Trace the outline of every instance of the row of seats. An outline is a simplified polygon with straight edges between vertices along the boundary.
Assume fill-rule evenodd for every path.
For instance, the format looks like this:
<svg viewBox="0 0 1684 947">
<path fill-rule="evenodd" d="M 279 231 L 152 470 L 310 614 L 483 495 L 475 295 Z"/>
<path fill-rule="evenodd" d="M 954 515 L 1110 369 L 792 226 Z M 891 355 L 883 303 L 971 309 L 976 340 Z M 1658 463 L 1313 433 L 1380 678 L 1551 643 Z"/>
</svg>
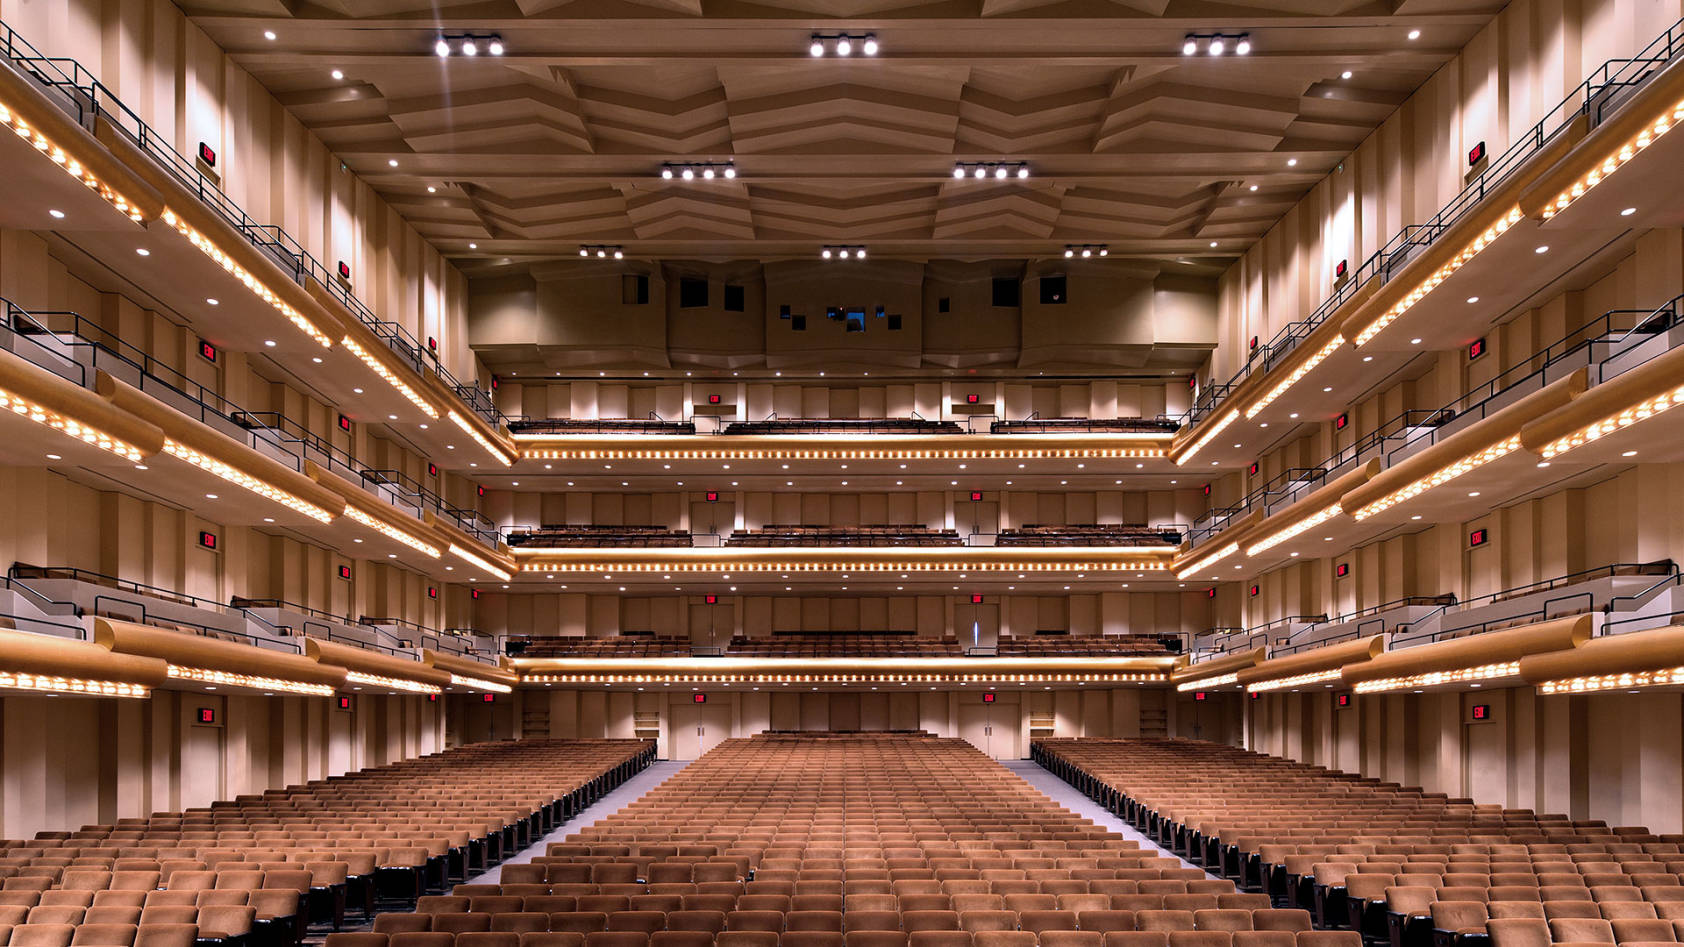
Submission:
<svg viewBox="0 0 1684 947">
<path fill-rule="evenodd" d="M 1179 427 L 1179 422 L 1167 420 L 1135 418 L 1097 419 L 1075 418 L 1036 418 L 1023 420 L 996 420 L 991 425 L 991 433 L 1000 434 L 1104 433 L 1174 433 Z"/>
<path fill-rule="evenodd" d="M 804 525 L 800 524 L 766 524 L 755 530 L 734 530 L 726 540 L 727 546 L 949 546 L 962 544 L 956 529 L 947 528 L 938 529 L 916 524 L 871 524 L 855 526 Z"/>
<path fill-rule="evenodd" d="M 689 656 L 693 655 L 693 645 L 688 637 L 652 635 L 622 634 L 604 637 L 560 636 L 510 636 L 505 646 L 509 654 L 527 657 L 594 658 L 635 658 Z"/>
<path fill-rule="evenodd" d="M 535 529 L 515 530 L 506 534 L 506 542 L 512 547 L 547 548 L 641 547 L 690 547 L 694 542 L 689 530 L 673 530 L 657 525 L 616 525 L 592 524 L 588 525 L 544 525 Z"/>
<path fill-rule="evenodd" d="M 1069 524 L 1057 525 L 1027 524 L 1020 527 L 1001 529 L 994 544 L 1001 546 L 1175 546 L 1180 544 L 1182 537 L 1178 531 L 1133 524 Z"/>
<path fill-rule="evenodd" d="M 727 656 L 784 657 L 957 657 L 963 654 L 960 643 L 953 637 L 921 637 L 912 632 L 818 633 L 779 632 L 767 637 L 732 636 L 727 648 Z"/>
<path fill-rule="evenodd" d="M 724 433 L 730 435 L 829 434 L 960 434 L 964 432 L 955 421 L 912 418 L 831 418 L 824 419 L 775 418 L 756 421 L 734 422 L 725 426 Z"/>
<path fill-rule="evenodd" d="M 1075 655 L 1153 656 L 1173 653 L 1171 648 L 1160 637 L 1143 635 L 1061 635 L 1012 636 L 1002 635 L 998 638 L 996 652 L 1000 656 L 1052 656 Z"/>
<path fill-rule="evenodd" d="M 569 434 L 668 434 L 692 435 L 696 433 L 694 422 L 620 418 L 596 419 L 548 418 L 510 419 L 508 426 L 511 433 L 538 435 Z"/>
<path fill-rule="evenodd" d="M 911 932 L 869 930 L 840 933 L 820 931 L 724 931 L 714 935 L 704 931 L 664 931 L 649 933 L 634 931 L 599 931 L 584 933 L 563 931 L 415 932 L 338 933 L 329 935 L 324 947 L 1362 947 L 1355 934 L 1323 931 L 1115 931 L 1102 933 L 1091 931 L 965 931 L 935 930 Z"/>
</svg>

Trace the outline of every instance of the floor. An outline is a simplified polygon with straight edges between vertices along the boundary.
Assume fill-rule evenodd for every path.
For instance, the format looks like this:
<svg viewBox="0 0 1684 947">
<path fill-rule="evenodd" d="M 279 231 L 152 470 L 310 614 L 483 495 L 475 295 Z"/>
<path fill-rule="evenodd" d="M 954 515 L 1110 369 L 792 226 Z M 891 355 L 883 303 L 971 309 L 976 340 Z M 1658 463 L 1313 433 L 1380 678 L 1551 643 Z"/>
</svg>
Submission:
<svg viewBox="0 0 1684 947">
<path fill-rule="evenodd" d="M 1177 857 L 1184 867 L 1194 868 L 1198 867 L 1157 844 L 1128 823 L 1108 811 L 1063 780 L 1033 761 L 1020 760 L 1016 761 L 1001 761 L 1004 766 L 1016 774 L 1032 787 L 1045 795 L 1064 808 L 1092 820 L 1095 824 L 1139 842 L 1142 848 L 1156 850 L 1166 857 Z"/>
</svg>

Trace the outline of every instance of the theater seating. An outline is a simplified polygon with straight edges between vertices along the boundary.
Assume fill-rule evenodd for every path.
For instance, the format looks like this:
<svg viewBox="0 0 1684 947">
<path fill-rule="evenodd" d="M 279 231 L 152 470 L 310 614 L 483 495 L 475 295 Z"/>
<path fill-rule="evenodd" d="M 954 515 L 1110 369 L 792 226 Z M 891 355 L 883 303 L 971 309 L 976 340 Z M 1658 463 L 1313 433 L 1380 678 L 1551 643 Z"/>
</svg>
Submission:
<svg viewBox="0 0 1684 947">
<path fill-rule="evenodd" d="M 921 525 L 880 524 L 845 526 L 767 524 L 753 530 L 736 530 L 726 539 L 726 545 L 758 547 L 791 546 L 951 546 L 961 544 L 961 539 L 955 529 L 936 529 Z"/>
<path fill-rule="evenodd" d="M 1161 637 L 1142 635 L 1086 635 L 1049 634 L 1029 636 L 1000 635 L 995 652 L 1000 656 L 1051 656 L 1074 655 L 1112 656 L 1162 656 L 1173 652 Z"/>
<path fill-rule="evenodd" d="M 829 633 L 775 632 L 769 637 L 732 636 L 726 650 L 727 657 L 961 657 L 963 652 L 957 639 L 950 637 L 921 637 L 913 632 Z"/>
<path fill-rule="evenodd" d="M 963 430 L 956 422 L 915 418 L 834 418 L 820 419 L 774 418 L 765 420 L 729 423 L 723 433 L 730 435 L 827 434 L 962 434 Z"/>
<path fill-rule="evenodd" d="M 689 547 L 694 543 L 689 530 L 671 530 L 661 525 L 551 525 L 547 524 L 534 529 L 513 530 L 506 535 L 506 542 L 512 547 L 545 548 L 645 547 Z"/>
<path fill-rule="evenodd" d="M 508 426 L 511 433 L 536 435 L 591 434 L 613 434 L 692 435 L 696 433 L 694 422 L 651 419 L 617 419 L 521 418 L 509 420 Z"/>
<path fill-rule="evenodd" d="M 1135 524 L 1064 524 L 1058 525 L 1026 524 L 1021 527 L 1002 529 L 996 539 L 996 546 L 1175 546 L 1180 544 L 1182 537 L 1179 531 Z"/>
<path fill-rule="evenodd" d="M 621 658 L 689 656 L 693 655 L 693 645 L 688 638 L 646 634 L 622 633 L 607 637 L 553 636 L 509 636 L 506 647 L 511 655 L 518 654 L 524 657 Z"/>
<path fill-rule="evenodd" d="M 1067 418 L 1034 418 L 1021 420 L 999 420 L 992 422 L 990 429 L 995 434 L 1109 433 L 1173 433 L 1181 426 L 1178 421 L 1158 419 L 1128 418 L 1103 419 Z"/>
</svg>

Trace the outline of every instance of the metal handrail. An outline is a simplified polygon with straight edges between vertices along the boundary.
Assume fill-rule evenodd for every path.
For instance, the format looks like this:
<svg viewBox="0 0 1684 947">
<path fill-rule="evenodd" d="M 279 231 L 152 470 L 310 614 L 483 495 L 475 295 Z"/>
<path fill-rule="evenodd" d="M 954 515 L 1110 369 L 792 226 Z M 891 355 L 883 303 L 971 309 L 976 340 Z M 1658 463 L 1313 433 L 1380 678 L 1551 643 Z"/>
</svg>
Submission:
<svg viewBox="0 0 1684 947">
<path fill-rule="evenodd" d="M 1400 626 L 1393 636 L 1393 645 L 1423 641 L 1432 642 L 1458 637 L 1465 637 L 1488 632 L 1497 628 L 1510 627 L 1528 623 L 1532 620 L 1547 620 L 1553 617 L 1587 613 L 1594 609 L 1595 599 L 1592 592 L 1582 591 L 1548 599 L 1537 609 L 1471 624 L 1439 629 L 1430 633 L 1407 631 L 1412 625 Z M 1565 602 L 1575 602 L 1584 599 L 1586 607 L 1581 610 L 1563 611 L 1552 615 L 1551 606 Z"/>
<path fill-rule="evenodd" d="M 42 573 L 41 577 L 49 580 L 59 578 L 96 585 L 104 585 L 137 595 L 158 599 L 191 608 L 201 608 L 219 614 L 231 612 L 268 630 L 276 637 L 291 637 L 291 629 L 276 625 L 242 608 L 227 606 L 210 599 L 74 567 L 44 567 L 15 562 L 8 568 L 7 579 L 17 582 L 21 572 L 34 571 Z M 106 599 L 131 605 L 135 603 L 96 593 L 95 602 Z M 174 622 L 176 619 L 159 619 Z M 140 602 L 144 614 L 145 606 Z"/>
</svg>

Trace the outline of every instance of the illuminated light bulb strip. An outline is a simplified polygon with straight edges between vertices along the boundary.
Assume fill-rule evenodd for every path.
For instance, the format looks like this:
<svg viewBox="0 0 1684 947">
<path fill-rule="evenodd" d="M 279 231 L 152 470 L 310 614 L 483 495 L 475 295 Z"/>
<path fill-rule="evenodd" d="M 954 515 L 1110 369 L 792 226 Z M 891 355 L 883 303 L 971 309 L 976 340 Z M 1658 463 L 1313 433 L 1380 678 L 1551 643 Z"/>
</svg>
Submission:
<svg viewBox="0 0 1684 947">
<path fill-rule="evenodd" d="M 143 221 L 143 214 L 120 193 L 99 179 L 39 131 L 31 128 L 24 119 L 5 104 L 0 103 L 0 123 L 10 128 L 20 137 L 28 141 L 35 149 L 48 157 L 69 175 L 97 193 L 100 197 L 133 222 L 139 223 Z"/>
<path fill-rule="evenodd" d="M 439 558 L 443 554 L 438 547 L 418 539 L 399 529 L 373 517 L 348 503 L 343 514 L 349 518 L 409 547 L 421 552 L 432 558 Z"/>
<path fill-rule="evenodd" d="M 1283 678 L 1253 682 L 1247 685 L 1247 692 L 1263 692 L 1294 687 L 1306 684 L 1325 682 L 1340 679 L 1342 671 L 1339 667 L 1325 670 L 1306 673 Z"/>
<path fill-rule="evenodd" d="M 435 419 L 439 417 L 438 409 L 400 378 L 382 362 L 350 336 L 346 336 L 340 343 L 409 401 L 420 409 L 430 418 Z"/>
<path fill-rule="evenodd" d="M 1079 562 L 1057 563 L 966 562 L 954 563 L 900 562 L 771 563 L 750 561 L 672 562 L 562 562 L 526 561 L 519 566 L 521 572 L 576 573 L 700 573 L 733 571 L 743 573 L 766 572 L 804 572 L 815 573 L 844 572 L 1026 572 L 1127 572 L 1166 571 L 1169 565 L 1163 561 L 1143 562 Z M 517 557 L 524 551 L 516 549 Z"/>
<path fill-rule="evenodd" d="M 1356 510 L 1352 517 L 1360 521 L 1414 498 L 1427 491 L 1514 451 L 1520 447 L 1520 437 L 1516 435 L 1425 476 Z"/>
<path fill-rule="evenodd" d="M 414 680 L 371 674 L 359 671 L 351 670 L 346 673 L 348 682 L 424 694 L 442 694 L 442 688 L 436 685 Z"/>
<path fill-rule="evenodd" d="M 1342 505 L 1335 503 L 1294 524 L 1279 530 L 1245 549 L 1246 556 L 1253 556 L 1291 539 L 1343 513 Z"/>
<path fill-rule="evenodd" d="M 1547 460 L 1596 440 L 1602 437 L 1666 411 L 1684 401 L 1684 386 L 1631 407 L 1547 444 L 1541 451 L 1542 456 Z"/>
<path fill-rule="evenodd" d="M 451 554 L 495 576 L 503 581 L 507 581 L 512 578 L 512 574 L 479 555 L 455 544 L 451 544 L 448 548 Z"/>
<path fill-rule="evenodd" d="M 1499 220 L 1467 245 L 1453 258 L 1441 266 L 1383 314 L 1357 333 L 1354 343 L 1360 348 L 1436 288 L 1521 219 L 1523 215 L 1519 207 L 1514 205 Z"/>
<path fill-rule="evenodd" d="M 1341 334 L 1336 336 L 1312 356 L 1279 381 L 1264 395 L 1244 410 L 1245 417 L 1249 420 L 1265 409 L 1323 361 L 1346 343 L 1346 339 Z"/>
<path fill-rule="evenodd" d="M 512 693 L 512 688 L 505 684 L 483 679 L 451 673 L 450 677 L 452 685 L 460 685 L 482 690 L 500 693 Z"/>
<path fill-rule="evenodd" d="M 168 675 L 173 678 L 201 683 L 228 686 L 234 686 L 312 696 L 332 696 L 334 689 L 328 685 L 274 678 L 202 668 L 178 666 L 171 663 L 168 667 Z"/>
<path fill-rule="evenodd" d="M 55 429 L 69 436 L 134 462 L 139 461 L 146 455 L 141 449 L 81 423 L 8 391 L 0 388 L 0 408 Z"/>
<path fill-rule="evenodd" d="M 633 450 L 608 448 L 574 449 L 527 447 L 521 451 L 521 458 L 544 460 L 918 460 L 944 460 L 1155 459 L 1166 457 L 1164 448 L 1019 448 L 980 450 L 840 449 L 746 449 L 742 448 Z M 548 440 L 569 435 L 534 435 L 512 434 L 517 441 Z M 870 438 L 878 435 L 838 435 L 838 437 Z M 1030 437 L 1034 435 L 1004 435 L 1016 438 Z M 670 435 L 675 439 L 691 435 Z M 639 435 L 652 438 L 659 435 Z"/>
<path fill-rule="evenodd" d="M 480 447 L 490 454 L 504 466 L 511 466 L 516 458 L 512 458 L 502 449 L 493 443 L 467 421 L 467 419 L 452 409 L 449 413 L 449 420 L 478 443 Z"/>
<path fill-rule="evenodd" d="M 1239 546 L 1237 542 L 1231 542 L 1177 570 L 1177 578 L 1184 579 L 1230 556 L 1239 551 Z"/>
<path fill-rule="evenodd" d="M 1231 425 L 1239 415 L 1237 411 L 1228 411 L 1219 420 L 1212 422 L 1213 426 L 1194 441 L 1190 448 L 1174 460 L 1176 466 L 1182 466 L 1207 445 L 1227 427 Z"/>
<path fill-rule="evenodd" d="M 165 438 L 164 451 L 228 481 L 295 511 L 324 523 L 331 522 L 335 515 L 329 511 L 235 468 L 179 442 Z"/>
<path fill-rule="evenodd" d="M 528 673 L 521 676 L 521 683 L 553 684 L 661 684 L 665 683 L 706 684 L 886 684 L 999 683 L 1031 684 L 1100 683 L 1161 683 L 1168 679 L 1168 674 L 1155 672 L 1134 672 L 1079 674 L 1032 674 L 922 673 L 900 674 L 848 673 L 802 674 L 752 673 L 692 673 L 679 671 L 659 674 Z"/>
<path fill-rule="evenodd" d="M 1455 670 L 1430 672 L 1400 677 L 1379 679 L 1357 683 L 1353 689 L 1359 693 L 1368 693 L 1446 685 L 1511 677 L 1518 675 L 1520 666 L 1517 660 Z"/>
<path fill-rule="evenodd" d="M 1649 126 L 1610 155 L 1600 164 L 1583 175 L 1569 187 L 1561 192 L 1542 212 L 1543 219 L 1548 220 L 1563 211 L 1572 203 L 1604 180 L 1684 119 L 1684 101 L 1681 101 Z"/>
<path fill-rule="evenodd" d="M 278 295 L 231 256 L 177 215 L 173 210 L 166 207 L 163 214 L 163 220 L 254 294 L 281 313 L 298 328 L 324 348 L 331 347 L 333 341 L 319 327 Z"/>
<path fill-rule="evenodd" d="M 133 683 L 89 680 L 23 672 L 0 671 L 0 689 L 25 690 L 69 694 L 133 698 L 147 698 L 151 691 L 147 686 Z"/>
<path fill-rule="evenodd" d="M 1227 674 L 1205 678 L 1185 681 L 1177 685 L 1177 690 L 1183 692 L 1203 689 L 1237 682 L 1238 674 L 1234 672 Z"/>
<path fill-rule="evenodd" d="M 1601 675 L 1589 675 L 1543 682 L 1537 685 L 1537 689 L 1545 695 L 1581 693 L 1610 690 L 1684 685 L 1684 667 Z"/>
</svg>

